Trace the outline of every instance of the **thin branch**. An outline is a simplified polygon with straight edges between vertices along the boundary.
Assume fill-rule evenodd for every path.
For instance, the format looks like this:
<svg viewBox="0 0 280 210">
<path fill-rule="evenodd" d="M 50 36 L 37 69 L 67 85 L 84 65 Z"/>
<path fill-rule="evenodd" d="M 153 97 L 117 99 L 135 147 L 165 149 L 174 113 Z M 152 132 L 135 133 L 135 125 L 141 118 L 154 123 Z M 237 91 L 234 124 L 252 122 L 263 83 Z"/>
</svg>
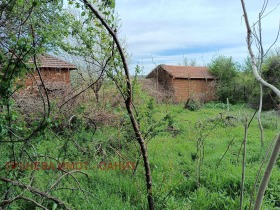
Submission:
<svg viewBox="0 0 280 210">
<path fill-rule="evenodd" d="M 105 69 L 109 62 L 111 58 L 112 57 L 109 57 L 106 62 L 105 65 L 102 70 L 99 76 L 93 83 L 89 85 L 84 89 L 69 99 L 64 102 L 64 103 L 59 106 L 59 110 L 60 109 L 66 104 L 70 101 L 74 99 L 86 91 L 90 88 L 92 88 L 104 75 Z"/>
<path fill-rule="evenodd" d="M 218 168 L 220 164 L 226 154 L 230 148 L 230 147 L 234 141 L 236 139 L 234 138 L 233 138 L 228 145 L 226 150 L 219 161 L 218 161 L 216 165 Z"/>
<path fill-rule="evenodd" d="M 30 186 L 28 186 L 17 181 L 12 180 L 7 178 L 1 177 L 0 176 L 0 181 L 2 181 L 8 183 L 9 183 L 15 186 L 19 186 L 21 188 L 26 189 L 32 193 L 39 196 L 44 197 L 55 202 L 56 203 L 64 207 L 65 209 L 70 210 L 71 210 L 64 202 L 52 196 L 37 189 Z"/>
<path fill-rule="evenodd" d="M 275 45 L 279 38 L 280 32 L 280 20 L 279 22 L 278 31 L 276 37 L 274 41 L 267 50 L 265 54 L 264 52 L 264 57 L 268 54 L 271 48 Z"/>
<path fill-rule="evenodd" d="M 260 85 L 260 99 L 259 103 L 258 118 L 257 116 L 258 120 L 258 123 L 260 131 L 261 146 L 263 147 L 264 143 L 264 132 L 263 127 L 261 121 L 261 116 L 263 101 L 263 87 L 261 83 Z"/>
<path fill-rule="evenodd" d="M 242 174 L 241 187 L 240 192 L 241 190 L 240 199 L 240 205 L 239 209 L 242 210 L 243 208 L 243 204 L 244 188 L 245 178 L 246 162 L 246 148 L 247 144 L 248 128 L 248 121 L 246 116 L 245 120 L 245 124 L 244 129 L 245 130 L 243 144 L 243 151 L 242 168 Z"/>
<path fill-rule="evenodd" d="M 5 200 L 0 203 L 0 206 L 3 207 L 4 207 L 12 203 L 17 200 L 25 200 L 31 202 L 36 206 L 42 209 L 47 210 L 49 209 L 45 207 L 34 200 L 24 196 L 18 196 L 14 198 L 9 200 Z"/>
</svg>

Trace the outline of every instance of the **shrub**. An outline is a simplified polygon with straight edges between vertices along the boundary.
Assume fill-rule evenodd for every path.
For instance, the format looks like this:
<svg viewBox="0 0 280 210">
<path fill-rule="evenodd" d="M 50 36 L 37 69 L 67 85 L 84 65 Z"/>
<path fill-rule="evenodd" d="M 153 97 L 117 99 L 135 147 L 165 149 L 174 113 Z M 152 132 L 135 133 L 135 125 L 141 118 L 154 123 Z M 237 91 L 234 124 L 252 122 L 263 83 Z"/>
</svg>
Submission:
<svg viewBox="0 0 280 210">
<path fill-rule="evenodd" d="M 189 109 L 191 111 L 196 111 L 200 109 L 203 105 L 201 101 L 193 99 L 188 99 L 188 100 L 185 104 L 184 108 L 187 109 Z"/>
</svg>

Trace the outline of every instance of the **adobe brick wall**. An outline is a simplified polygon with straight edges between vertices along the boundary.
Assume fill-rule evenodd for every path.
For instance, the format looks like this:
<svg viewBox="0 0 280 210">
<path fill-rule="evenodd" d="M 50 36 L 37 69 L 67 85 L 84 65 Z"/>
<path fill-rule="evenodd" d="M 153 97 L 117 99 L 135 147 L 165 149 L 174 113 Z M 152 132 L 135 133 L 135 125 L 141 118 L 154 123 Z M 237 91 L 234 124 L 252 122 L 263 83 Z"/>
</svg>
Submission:
<svg viewBox="0 0 280 210">
<path fill-rule="evenodd" d="M 57 84 L 61 83 L 65 88 L 65 86 L 70 88 L 70 71 L 67 69 L 51 69 L 43 68 L 45 69 L 41 69 L 41 74 L 44 82 L 47 88 L 53 84 Z M 35 72 L 33 73 L 34 77 L 27 74 L 24 84 L 25 82 L 25 85 L 26 89 L 30 89 L 31 87 L 36 86 L 36 84 L 35 79 L 39 84 L 41 83 L 40 80 L 39 76 L 37 72 Z"/>
<path fill-rule="evenodd" d="M 184 102 L 188 100 L 189 98 L 201 100 L 205 102 L 210 101 L 215 99 L 215 89 L 214 80 L 196 79 L 179 79 L 177 78 L 173 80 L 174 94 L 175 98 L 175 102 Z"/>
<path fill-rule="evenodd" d="M 172 87 L 172 83 L 173 77 L 170 75 L 159 66 L 157 70 L 152 72 L 153 73 L 151 73 L 149 78 L 153 78 L 156 82 L 157 80 L 159 84 L 166 89 L 170 89 Z"/>
</svg>

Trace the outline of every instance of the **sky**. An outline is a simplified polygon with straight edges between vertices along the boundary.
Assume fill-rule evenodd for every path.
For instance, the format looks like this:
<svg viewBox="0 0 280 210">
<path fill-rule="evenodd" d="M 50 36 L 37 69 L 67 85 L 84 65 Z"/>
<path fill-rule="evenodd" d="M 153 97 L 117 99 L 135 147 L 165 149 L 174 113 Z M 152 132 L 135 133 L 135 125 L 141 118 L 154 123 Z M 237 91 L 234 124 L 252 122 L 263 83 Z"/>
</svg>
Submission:
<svg viewBox="0 0 280 210">
<path fill-rule="evenodd" d="M 134 69 L 137 64 L 143 67 L 143 75 L 148 74 L 156 65 L 163 64 L 177 65 L 181 63 L 181 65 L 184 58 L 196 60 L 197 65 L 204 66 L 208 64 L 211 60 L 220 55 L 228 56 L 232 56 L 234 61 L 242 63 L 248 54 L 246 42 L 246 30 L 240 0 L 137 0 L 116 0 L 116 9 L 121 25 L 119 35 L 126 43 L 127 50 L 130 55 L 130 71 L 134 73 Z M 265 13 L 269 13 L 262 21 L 263 44 L 265 49 L 269 47 L 275 40 L 279 28 L 280 12 L 279 0 L 270 0 L 267 6 Z M 263 0 L 245 0 L 251 25 L 258 20 L 258 15 L 263 5 Z M 276 45 L 280 47 L 278 39 Z M 273 12 L 269 12 L 276 7 Z"/>
</svg>

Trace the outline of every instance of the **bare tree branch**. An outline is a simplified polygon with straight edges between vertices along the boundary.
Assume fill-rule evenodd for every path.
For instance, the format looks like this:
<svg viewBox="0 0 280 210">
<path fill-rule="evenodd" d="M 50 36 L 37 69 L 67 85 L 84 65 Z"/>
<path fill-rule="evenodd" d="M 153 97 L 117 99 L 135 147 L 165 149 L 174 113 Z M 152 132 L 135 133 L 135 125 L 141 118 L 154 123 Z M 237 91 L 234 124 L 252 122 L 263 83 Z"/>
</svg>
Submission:
<svg viewBox="0 0 280 210">
<path fill-rule="evenodd" d="M 21 183 L 20 182 L 9 179 L 8 178 L 0 177 L 0 181 L 2 181 L 8 183 L 9 183 L 15 186 L 19 186 L 19 187 L 27 190 L 36 195 L 38 195 L 46 198 L 53 201 L 58 204 L 64 207 L 65 209 L 70 210 L 71 210 L 64 202 L 52 196 L 37 189 L 26 185 Z"/>
<path fill-rule="evenodd" d="M 45 207 L 34 200 L 27 197 L 22 196 L 18 196 L 14 198 L 9 200 L 5 200 L 0 203 L 0 206 L 4 207 L 12 203 L 17 200 L 21 200 L 19 199 L 25 200 L 31 202 L 38 207 L 45 210 L 47 210 L 49 209 Z"/>
</svg>

